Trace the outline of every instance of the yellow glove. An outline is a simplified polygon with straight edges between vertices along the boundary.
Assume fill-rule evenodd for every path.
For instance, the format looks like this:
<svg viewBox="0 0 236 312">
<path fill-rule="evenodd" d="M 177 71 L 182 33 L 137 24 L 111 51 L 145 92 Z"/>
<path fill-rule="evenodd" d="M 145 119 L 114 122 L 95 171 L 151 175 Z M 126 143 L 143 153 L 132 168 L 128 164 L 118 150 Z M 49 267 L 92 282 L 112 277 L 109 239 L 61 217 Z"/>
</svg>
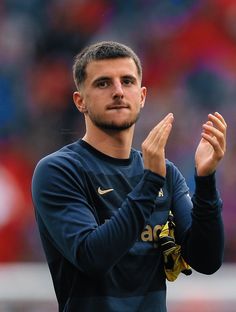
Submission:
<svg viewBox="0 0 236 312">
<path fill-rule="evenodd" d="M 164 258 L 164 268 L 167 280 L 171 281 L 175 281 L 180 273 L 184 273 L 186 275 L 191 275 L 192 271 L 191 268 L 185 261 L 181 255 L 181 246 L 177 245 L 175 242 L 175 238 L 174 233 L 175 225 L 173 221 L 173 216 L 171 213 L 170 215 L 167 222 L 164 226 L 159 236 L 159 239 Z"/>
</svg>

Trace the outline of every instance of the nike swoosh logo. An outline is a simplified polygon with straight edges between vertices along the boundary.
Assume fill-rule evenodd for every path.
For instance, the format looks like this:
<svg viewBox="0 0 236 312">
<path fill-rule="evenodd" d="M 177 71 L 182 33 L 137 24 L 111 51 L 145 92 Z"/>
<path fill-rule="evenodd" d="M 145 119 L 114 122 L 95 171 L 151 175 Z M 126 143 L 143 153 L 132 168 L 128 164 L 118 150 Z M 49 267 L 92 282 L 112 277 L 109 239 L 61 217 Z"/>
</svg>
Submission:
<svg viewBox="0 0 236 312">
<path fill-rule="evenodd" d="M 101 189 L 101 187 L 99 187 L 97 191 L 98 191 L 98 194 L 103 195 L 110 192 L 114 190 L 115 189 L 109 188 L 111 189 Z"/>
</svg>

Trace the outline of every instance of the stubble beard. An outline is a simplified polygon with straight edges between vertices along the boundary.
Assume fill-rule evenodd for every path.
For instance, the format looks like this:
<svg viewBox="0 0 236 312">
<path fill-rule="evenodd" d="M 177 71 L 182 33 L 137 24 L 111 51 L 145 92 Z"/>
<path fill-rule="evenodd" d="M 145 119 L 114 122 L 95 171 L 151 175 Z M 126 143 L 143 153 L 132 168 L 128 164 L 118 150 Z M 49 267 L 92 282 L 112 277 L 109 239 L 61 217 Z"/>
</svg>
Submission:
<svg viewBox="0 0 236 312">
<path fill-rule="evenodd" d="M 123 131 L 128 129 L 134 125 L 138 120 L 140 116 L 140 110 L 132 119 L 125 121 L 121 123 L 117 123 L 114 121 L 104 121 L 100 116 L 92 115 L 94 114 L 89 114 L 89 116 L 94 125 L 101 129 L 102 130 L 106 130 L 119 131 Z"/>
</svg>

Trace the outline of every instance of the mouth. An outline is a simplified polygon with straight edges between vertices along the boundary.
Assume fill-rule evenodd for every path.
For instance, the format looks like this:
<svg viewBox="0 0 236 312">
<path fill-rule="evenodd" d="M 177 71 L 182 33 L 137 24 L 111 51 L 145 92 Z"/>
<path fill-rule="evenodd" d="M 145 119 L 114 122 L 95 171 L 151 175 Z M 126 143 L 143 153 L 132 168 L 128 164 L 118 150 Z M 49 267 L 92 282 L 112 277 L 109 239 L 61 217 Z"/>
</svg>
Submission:
<svg viewBox="0 0 236 312">
<path fill-rule="evenodd" d="M 111 106 L 113 107 L 109 107 L 108 110 L 115 110 L 128 109 L 128 107 L 126 106 Z"/>
<path fill-rule="evenodd" d="M 111 105 L 110 105 L 106 108 L 109 110 L 118 110 L 125 109 L 129 109 L 129 105 L 125 104 L 113 104 Z"/>
</svg>

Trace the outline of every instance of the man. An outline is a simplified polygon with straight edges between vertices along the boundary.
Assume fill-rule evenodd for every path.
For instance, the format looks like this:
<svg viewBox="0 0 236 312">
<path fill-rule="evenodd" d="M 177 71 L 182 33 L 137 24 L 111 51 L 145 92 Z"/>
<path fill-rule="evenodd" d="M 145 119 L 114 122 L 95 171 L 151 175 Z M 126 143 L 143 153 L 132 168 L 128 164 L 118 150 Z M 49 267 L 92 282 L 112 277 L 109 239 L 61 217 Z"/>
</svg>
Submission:
<svg viewBox="0 0 236 312">
<path fill-rule="evenodd" d="M 38 226 L 54 285 L 60 311 L 101 311 L 105 312 L 154 311 L 161 312 L 166 311 L 166 280 L 161 249 L 158 243 L 158 234 L 166 222 L 170 211 L 173 213 L 176 226 L 176 242 L 181 245 L 182 255 L 185 261 L 198 271 L 207 274 L 212 274 L 221 266 L 224 240 L 221 214 L 221 201 L 215 185 L 215 169 L 225 153 L 226 143 L 226 123 L 219 113 L 209 114 L 203 129 L 195 157 L 196 169 L 196 189 L 191 201 L 185 180 L 174 164 L 165 159 L 165 148 L 174 120 L 173 114 L 169 114 L 153 128 L 142 145 L 142 153 L 131 148 L 135 124 L 145 101 L 146 88 L 141 85 L 142 71 L 139 59 L 129 47 L 115 42 L 101 42 L 85 48 L 76 58 L 73 69 L 74 78 L 77 90 L 73 95 L 75 104 L 85 118 L 86 132 L 83 138 L 42 159 L 37 166 L 33 178 L 32 191 Z"/>
</svg>

